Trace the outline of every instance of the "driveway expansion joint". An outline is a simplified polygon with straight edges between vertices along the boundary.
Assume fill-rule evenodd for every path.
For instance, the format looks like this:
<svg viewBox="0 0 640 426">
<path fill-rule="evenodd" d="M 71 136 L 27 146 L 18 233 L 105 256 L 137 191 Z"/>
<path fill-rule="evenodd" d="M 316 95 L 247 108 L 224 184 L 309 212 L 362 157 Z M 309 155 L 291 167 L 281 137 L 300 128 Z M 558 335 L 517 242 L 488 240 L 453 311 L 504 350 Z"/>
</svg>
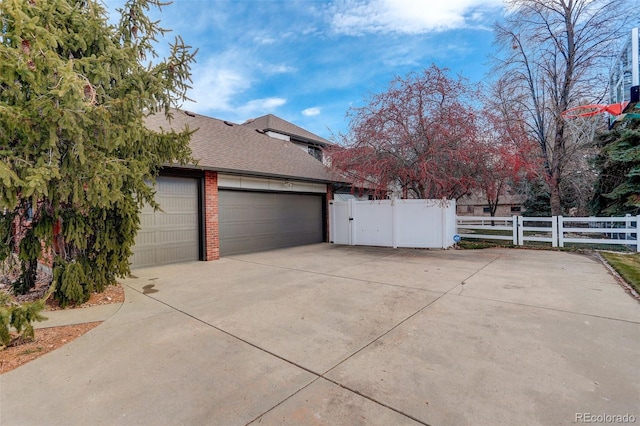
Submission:
<svg viewBox="0 0 640 426">
<path fill-rule="evenodd" d="M 374 284 L 398 288 L 409 289 L 440 294 L 444 294 L 450 290 L 445 291 L 445 292 L 427 289 L 409 285 L 403 285 L 390 283 L 352 277 L 335 274 L 336 273 L 320 272 L 311 270 L 295 268 L 283 266 L 277 266 L 256 262 L 250 262 L 245 260 L 233 259 L 243 262 L 263 266 L 267 266 L 287 270 L 298 272 L 302 272 L 311 274 L 333 278 L 339 278 L 358 282 Z M 379 259 L 373 259 L 358 264 L 356 265 L 361 265 L 365 263 L 368 263 L 374 260 L 381 260 Z M 454 288 L 458 286 L 460 284 L 456 284 Z M 386 257 L 393 256 L 391 255 Z"/>
<path fill-rule="evenodd" d="M 385 332 L 335 365 L 324 372 L 320 373 L 291 360 L 277 354 L 261 346 L 201 319 L 185 311 L 167 303 L 141 291 L 130 287 L 133 290 L 144 296 L 168 307 L 179 313 L 184 315 L 241 342 L 315 376 L 314 380 L 294 392 L 246 424 L 248 425 L 256 421 L 301 391 L 314 383 L 319 379 L 323 379 L 329 382 L 385 408 L 395 412 L 425 426 L 430 426 L 429 424 L 411 415 L 369 396 L 327 377 L 326 374 L 392 331 L 414 316 L 421 312 L 446 294 L 445 292 Z"/>
<path fill-rule="evenodd" d="M 504 304 L 527 307 L 537 309 L 546 310 L 576 315 L 609 320 L 640 325 L 640 321 L 637 321 L 607 316 L 574 311 L 546 306 L 529 304 L 520 302 L 516 302 L 479 296 L 458 294 L 460 295 L 454 295 L 456 296 L 480 300 L 490 301 Z"/>
</svg>

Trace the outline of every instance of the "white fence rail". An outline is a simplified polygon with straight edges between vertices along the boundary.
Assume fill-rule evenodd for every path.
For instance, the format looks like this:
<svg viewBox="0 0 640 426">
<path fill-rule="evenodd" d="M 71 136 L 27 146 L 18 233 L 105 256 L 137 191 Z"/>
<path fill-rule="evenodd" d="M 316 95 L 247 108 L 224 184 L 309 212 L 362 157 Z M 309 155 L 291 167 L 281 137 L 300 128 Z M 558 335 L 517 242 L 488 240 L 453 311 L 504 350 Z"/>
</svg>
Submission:
<svg viewBox="0 0 640 426">
<path fill-rule="evenodd" d="M 550 243 L 552 247 L 563 247 L 567 244 L 591 244 L 624 245 L 633 247 L 636 251 L 640 252 L 640 241 L 638 227 L 640 216 L 610 217 L 565 217 L 561 216 L 543 217 L 525 217 L 521 216 L 503 217 L 465 216 L 456 216 L 457 231 L 461 238 L 491 239 L 512 241 L 514 245 L 523 245 L 527 242 L 543 242 Z"/>
<path fill-rule="evenodd" d="M 435 248 L 446 248 L 454 244 L 454 236 L 456 232 L 455 213 L 455 200 L 391 200 L 359 201 L 355 200 L 339 201 L 330 201 L 330 241 L 336 244 L 380 246 L 390 247 Z"/>
<path fill-rule="evenodd" d="M 552 247 L 558 247 L 558 223 L 556 217 L 537 218 L 519 216 L 518 221 L 518 239 L 519 245 L 524 245 L 526 241 L 546 242 L 551 243 Z M 546 226 L 540 226 L 537 224 L 546 224 Z"/>
<path fill-rule="evenodd" d="M 492 234 L 472 233 L 459 233 L 461 238 L 468 238 L 505 240 L 512 241 L 515 246 L 518 242 L 517 225 L 517 216 L 505 217 L 466 216 L 457 216 L 456 220 L 458 228 L 475 231 L 492 231 Z M 494 233 L 497 231 L 506 231 L 499 234 Z"/>
</svg>

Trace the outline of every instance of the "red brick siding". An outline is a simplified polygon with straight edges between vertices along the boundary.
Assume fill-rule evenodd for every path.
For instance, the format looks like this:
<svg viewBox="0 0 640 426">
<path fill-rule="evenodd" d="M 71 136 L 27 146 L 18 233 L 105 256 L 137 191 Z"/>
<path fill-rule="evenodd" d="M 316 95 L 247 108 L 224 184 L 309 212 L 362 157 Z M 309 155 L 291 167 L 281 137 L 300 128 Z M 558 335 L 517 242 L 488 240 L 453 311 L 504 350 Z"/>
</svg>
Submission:
<svg viewBox="0 0 640 426">
<path fill-rule="evenodd" d="M 206 171 L 204 184 L 205 188 L 204 192 L 205 218 L 205 261 L 216 260 L 220 258 L 219 241 L 219 227 L 218 204 L 218 179 L 217 172 Z"/>
<path fill-rule="evenodd" d="M 327 184 L 326 202 L 325 231 L 326 229 L 325 236 L 325 242 L 330 242 L 330 207 L 329 202 L 333 200 L 333 184 Z"/>
<path fill-rule="evenodd" d="M 14 242 L 13 248 L 15 253 L 19 255 L 19 246 L 26 233 L 27 229 L 31 227 L 31 220 L 21 220 L 17 218 L 13 220 L 12 229 Z M 54 252 L 54 248 L 58 248 L 56 246 L 47 248 L 44 241 L 41 241 L 42 252 L 38 262 L 51 268 L 53 266 Z M 60 222 L 54 226 L 54 241 L 56 236 L 60 231 Z"/>
</svg>

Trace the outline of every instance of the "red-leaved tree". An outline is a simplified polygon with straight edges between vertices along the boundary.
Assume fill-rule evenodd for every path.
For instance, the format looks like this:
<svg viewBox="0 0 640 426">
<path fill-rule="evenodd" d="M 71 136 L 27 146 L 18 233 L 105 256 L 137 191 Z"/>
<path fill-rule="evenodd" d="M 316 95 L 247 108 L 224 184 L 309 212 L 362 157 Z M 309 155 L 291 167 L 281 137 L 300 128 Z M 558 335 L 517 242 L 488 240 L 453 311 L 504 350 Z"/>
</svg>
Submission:
<svg viewBox="0 0 640 426">
<path fill-rule="evenodd" d="M 519 104 L 510 101 L 505 95 L 502 83 L 499 79 L 483 99 L 483 111 L 477 120 L 479 135 L 479 146 L 483 156 L 476 178 L 479 190 L 481 190 L 487 202 L 491 216 L 495 216 L 501 197 L 514 188 L 523 180 L 532 179 L 541 172 L 542 162 L 537 152 L 537 143 L 527 130 L 523 117 L 524 113 L 519 108 Z"/>
<path fill-rule="evenodd" d="M 462 79 L 448 77 L 447 71 L 434 65 L 420 72 L 413 72 L 404 77 L 393 80 L 386 92 L 372 95 L 363 107 L 351 109 L 347 115 L 350 119 L 350 132 L 342 137 L 342 146 L 330 152 L 332 167 L 356 186 L 373 190 L 377 196 L 384 197 L 392 193 L 402 198 L 441 198 L 456 199 L 466 194 L 477 185 L 476 178 L 483 157 L 478 147 L 477 117 L 472 105 L 479 95 Z"/>
</svg>

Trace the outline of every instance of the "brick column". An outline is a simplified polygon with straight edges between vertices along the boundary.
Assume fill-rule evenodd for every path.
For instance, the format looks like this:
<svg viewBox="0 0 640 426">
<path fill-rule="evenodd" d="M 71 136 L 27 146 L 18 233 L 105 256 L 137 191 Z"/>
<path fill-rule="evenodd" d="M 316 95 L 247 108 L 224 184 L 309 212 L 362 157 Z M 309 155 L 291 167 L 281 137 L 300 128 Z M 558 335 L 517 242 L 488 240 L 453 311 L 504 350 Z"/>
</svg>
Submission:
<svg viewBox="0 0 640 426">
<path fill-rule="evenodd" d="M 330 242 L 330 219 L 331 221 L 330 214 L 330 207 L 329 202 L 333 200 L 333 184 L 327 184 L 326 201 L 326 212 L 325 223 L 326 225 L 325 242 Z"/>
<path fill-rule="evenodd" d="M 217 172 L 206 171 L 204 183 L 205 187 L 204 193 L 205 215 L 205 261 L 216 260 L 220 258 L 219 241 L 219 226 L 218 203 L 218 185 Z"/>
</svg>

